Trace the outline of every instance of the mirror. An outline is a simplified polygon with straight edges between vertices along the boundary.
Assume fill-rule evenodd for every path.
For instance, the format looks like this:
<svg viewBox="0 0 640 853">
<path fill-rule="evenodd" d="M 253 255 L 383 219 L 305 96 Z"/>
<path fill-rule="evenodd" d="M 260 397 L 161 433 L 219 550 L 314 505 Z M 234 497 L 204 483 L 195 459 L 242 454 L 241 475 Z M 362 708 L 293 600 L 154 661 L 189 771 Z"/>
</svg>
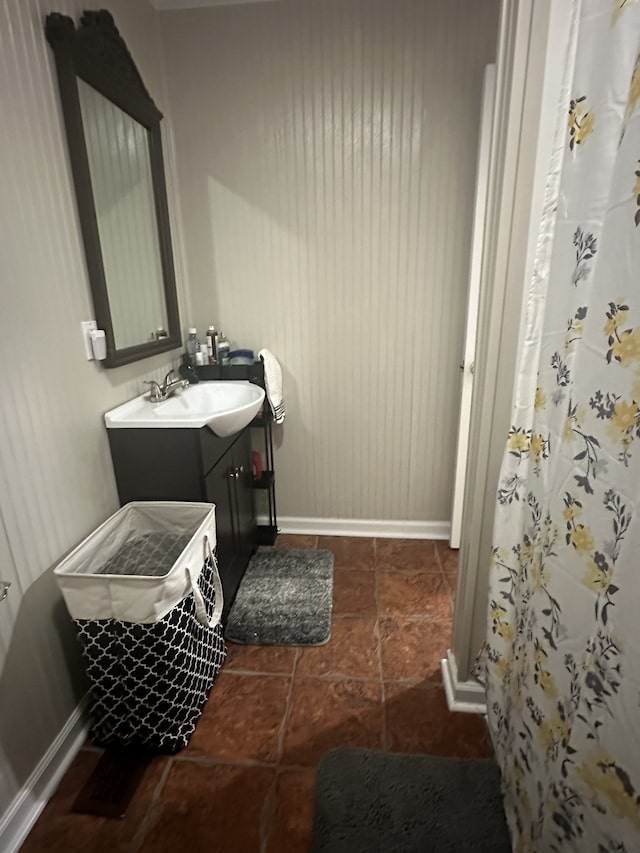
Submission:
<svg viewBox="0 0 640 853">
<path fill-rule="evenodd" d="M 54 12 L 46 17 L 45 34 L 54 52 L 77 204 L 97 324 L 105 331 L 107 350 L 106 367 L 114 367 L 181 346 L 181 340 L 160 131 L 161 115 L 147 91 L 109 11 L 84 12 L 77 28 L 71 18 Z"/>
</svg>

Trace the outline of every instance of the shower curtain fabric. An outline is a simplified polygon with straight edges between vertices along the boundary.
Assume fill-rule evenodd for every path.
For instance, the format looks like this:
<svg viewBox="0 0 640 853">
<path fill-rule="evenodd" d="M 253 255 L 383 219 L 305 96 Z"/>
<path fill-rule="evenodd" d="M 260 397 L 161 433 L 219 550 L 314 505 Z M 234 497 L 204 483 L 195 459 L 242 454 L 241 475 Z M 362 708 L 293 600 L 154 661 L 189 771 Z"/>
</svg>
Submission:
<svg viewBox="0 0 640 853">
<path fill-rule="evenodd" d="M 499 483 L 491 569 L 487 640 L 476 670 L 486 686 L 488 718 L 502 776 L 506 812 L 515 852 L 629 853 L 640 850 L 640 404 L 640 4 L 629 0 L 585 0 L 573 3 L 573 21 L 553 159 L 549 175 L 533 279 L 527 293 L 512 420 Z"/>
</svg>

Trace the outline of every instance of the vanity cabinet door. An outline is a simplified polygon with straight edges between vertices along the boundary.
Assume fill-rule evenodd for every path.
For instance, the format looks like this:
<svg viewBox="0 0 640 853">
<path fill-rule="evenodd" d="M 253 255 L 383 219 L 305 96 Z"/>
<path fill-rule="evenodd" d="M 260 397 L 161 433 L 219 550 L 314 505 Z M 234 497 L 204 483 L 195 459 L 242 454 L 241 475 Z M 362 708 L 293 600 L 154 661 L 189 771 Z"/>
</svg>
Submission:
<svg viewBox="0 0 640 853">
<path fill-rule="evenodd" d="M 233 448 L 233 459 L 235 474 L 235 530 L 237 539 L 236 556 L 241 563 L 243 572 L 253 551 L 255 540 L 255 514 L 251 452 L 251 439 L 249 430 L 246 430 L 240 437 Z"/>
<path fill-rule="evenodd" d="M 224 612 L 223 617 L 227 614 L 231 597 L 235 594 L 235 589 L 231 590 L 233 583 L 233 566 L 236 548 L 233 507 L 234 497 L 233 462 L 230 450 L 208 474 L 205 479 L 205 492 L 207 501 L 215 504 L 217 549 L 218 565 L 225 596 Z"/>
<path fill-rule="evenodd" d="M 216 504 L 216 519 L 219 569 L 224 589 L 225 599 L 223 615 L 225 621 L 253 549 L 255 526 L 253 499 L 253 492 L 251 488 L 251 448 L 249 431 L 244 431 L 206 476 L 205 483 L 206 500 Z"/>
</svg>

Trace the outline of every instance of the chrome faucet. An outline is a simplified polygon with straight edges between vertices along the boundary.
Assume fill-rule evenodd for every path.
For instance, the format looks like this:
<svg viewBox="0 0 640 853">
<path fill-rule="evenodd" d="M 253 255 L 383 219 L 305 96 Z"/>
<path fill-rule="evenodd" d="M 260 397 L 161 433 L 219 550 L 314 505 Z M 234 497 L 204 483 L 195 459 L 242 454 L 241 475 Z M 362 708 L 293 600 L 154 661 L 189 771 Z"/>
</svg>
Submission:
<svg viewBox="0 0 640 853">
<path fill-rule="evenodd" d="M 151 386 L 149 397 L 150 402 L 157 403 L 165 401 L 177 390 L 186 388 L 190 385 L 188 380 L 178 378 L 172 369 L 165 377 L 162 383 L 159 383 L 154 380 L 148 381 L 144 383 Z"/>
</svg>

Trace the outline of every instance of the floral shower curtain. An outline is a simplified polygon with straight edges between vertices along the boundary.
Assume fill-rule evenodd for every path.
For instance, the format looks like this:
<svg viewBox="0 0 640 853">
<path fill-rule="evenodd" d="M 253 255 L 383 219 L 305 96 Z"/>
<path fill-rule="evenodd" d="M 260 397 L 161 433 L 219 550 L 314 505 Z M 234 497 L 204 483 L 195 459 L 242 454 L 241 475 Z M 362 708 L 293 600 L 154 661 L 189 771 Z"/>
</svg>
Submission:
<svg viewBox="0 0 640 853">
<path fill-rule="evenodd" d="M 479 661 L 479 674 L 486 684 L 489 721 L 503 778 L 506 811 L 515 851 L 604 853 L 640 851 L 640 41 L 640 3 L 629 0 L 574 0 L 574 23 L 561 106 L 562 120 L 549 179 L 533 280 L 526 298 L 525 332 L 516 385 L 516 398 L 499 487 L 491 571 L 488 639 Z"/>
</svg>

